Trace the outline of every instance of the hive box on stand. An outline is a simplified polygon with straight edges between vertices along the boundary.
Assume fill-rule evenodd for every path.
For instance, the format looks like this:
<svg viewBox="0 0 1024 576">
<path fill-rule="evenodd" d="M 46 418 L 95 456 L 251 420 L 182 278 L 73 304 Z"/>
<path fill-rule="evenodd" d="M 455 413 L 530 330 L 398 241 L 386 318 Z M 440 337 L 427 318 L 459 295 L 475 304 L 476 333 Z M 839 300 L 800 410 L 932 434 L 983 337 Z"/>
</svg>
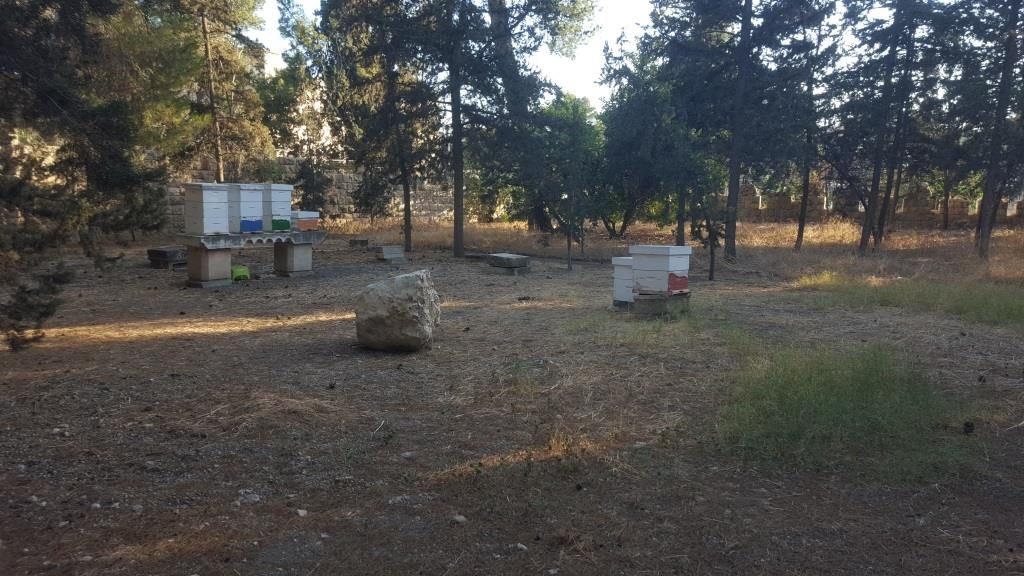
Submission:
<svg viewBox="0 0 1024 576">
<path fill-rule="evenodd" d="M 184 200 L 185 234 L 193 235 L 229 234 L 230 230 L 229 221 L 229 193 L 231 186 L 227 184 L 209 183 L 189 183 L 184 186 Z"/>
<path fill-rule="evenodd" d="M 299 231 L 313 231 L 319 229 L 319 211 L 292 211 L 291 213 L 293 229 Z"/>
<path fill-rule="evenodd" d="M 263 201 L 265 184 L 237 184 L 230 190 L 229 207 L 229 225 L 231 233 L 254 233 L 263 231 Z"/>
<path fill-rule="evenodd" d="M 289 185 L 275 184 L 266 184 L 264 188 L 263 205 L 263 230 L 268 232 L 291 231 L 291 200 L 293 187 Z"/>
<path fill-rule="evenodd" d="M 633 286 L 634 295 L 662 295 L 667 296 L 689 292 L 688 279 L 689 264 L 692 248 L 688 246 L 637 245 L 629 247 L 632 258 Z"/>
<path fill-rule="evenodd" d="M 633 257 L 617 257 L 612 259 L 613 269 L 613 305 L 616 307 L 627 307 L 634 302 L 633 287 L 634 289 L 633 270 Z"/>
</svg>

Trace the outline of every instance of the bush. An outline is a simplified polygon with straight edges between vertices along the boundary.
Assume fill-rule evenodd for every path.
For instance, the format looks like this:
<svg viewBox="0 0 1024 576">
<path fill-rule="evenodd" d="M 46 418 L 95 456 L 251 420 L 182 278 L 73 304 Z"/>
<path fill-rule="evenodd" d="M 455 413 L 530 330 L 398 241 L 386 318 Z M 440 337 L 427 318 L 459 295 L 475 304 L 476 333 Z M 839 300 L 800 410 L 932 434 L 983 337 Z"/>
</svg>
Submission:
<svg viewBox="0 0 1024 576">
<path fill-rule="evenodd" d="M 846 469 L 907 479 L 928 477 L 935 473 L 946 472 L 963 461 L 965 445 L 962 438 L 950 433 L 948 425 L 954 422 L 954 413 L 950 404 L 931 388 L 922 374 L 879 347 L 868 347 L 845 353 L 774 353 L 756 362 L 742 374 L 732 401 L 721 411 L 718 432 L 724 447 L 745 457 L 766 462 L 820 470 Z"/>
</svg>

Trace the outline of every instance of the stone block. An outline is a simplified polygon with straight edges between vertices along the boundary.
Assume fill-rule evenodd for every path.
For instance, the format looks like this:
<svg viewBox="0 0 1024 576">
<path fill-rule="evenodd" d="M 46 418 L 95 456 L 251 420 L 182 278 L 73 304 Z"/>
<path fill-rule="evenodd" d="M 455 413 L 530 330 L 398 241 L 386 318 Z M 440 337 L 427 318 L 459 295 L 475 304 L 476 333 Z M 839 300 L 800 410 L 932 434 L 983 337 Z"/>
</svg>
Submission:
<svg viewBox="0 0 1024 576">
<path fill-rule="evenodd" d="M 487 263 L 492 267 L 509 269 L 524 268 L 528 268 L 530 264 L 530 260 L 528 256 L 509 253 L 496 253 L 490 254 L 486 257 Z"/>
<path fill-rule="evenodd" d="M 311 274 L 313 269 L 313 246 L 309 244 L 296 244 L 282 242 L 274 244 L 274 267 L 275 275 L 285 277 L 291 277 Z"/>
<path fill-rule="evenodd" d="M 212 250 L 200 247 L 189 246 L 187 250 L 188 286 L 204 288 L 227 286 L 231 286 L 231 249 Z"/>
</svg>

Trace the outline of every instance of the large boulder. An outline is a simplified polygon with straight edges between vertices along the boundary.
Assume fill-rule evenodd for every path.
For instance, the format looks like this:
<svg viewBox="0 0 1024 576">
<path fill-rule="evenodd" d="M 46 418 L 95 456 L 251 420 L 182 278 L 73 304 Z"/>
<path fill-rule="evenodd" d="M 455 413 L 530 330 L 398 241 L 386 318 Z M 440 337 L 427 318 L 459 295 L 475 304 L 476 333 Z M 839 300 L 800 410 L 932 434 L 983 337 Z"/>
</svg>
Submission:
<svg viewBox="0 0 1024 576">
<path fill-rule="evenodd" d="M 386 351 L 414 351 L 431 347 L 434 330 L 440 319 L 439 297 L 432 284 L 429 271 L 423 270 L 397 276 L 370 285 L 358 295 L 356 305 L 356 329 L 358 343 L 367 348 Z"/>
</svg>

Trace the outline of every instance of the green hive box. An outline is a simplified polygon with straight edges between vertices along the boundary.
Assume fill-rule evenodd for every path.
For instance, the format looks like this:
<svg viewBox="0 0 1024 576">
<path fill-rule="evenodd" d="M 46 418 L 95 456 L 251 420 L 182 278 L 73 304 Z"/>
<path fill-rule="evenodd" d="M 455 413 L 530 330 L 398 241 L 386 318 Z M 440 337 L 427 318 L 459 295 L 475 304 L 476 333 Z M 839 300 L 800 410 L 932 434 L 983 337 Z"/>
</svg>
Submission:
<svg viewBox="0 0 1024 576">
<path fill-rule="evenodd" d="M 291 219 L 273 217 L 272 222 L 272 231 L 291 231 Z"/>
</svg>

